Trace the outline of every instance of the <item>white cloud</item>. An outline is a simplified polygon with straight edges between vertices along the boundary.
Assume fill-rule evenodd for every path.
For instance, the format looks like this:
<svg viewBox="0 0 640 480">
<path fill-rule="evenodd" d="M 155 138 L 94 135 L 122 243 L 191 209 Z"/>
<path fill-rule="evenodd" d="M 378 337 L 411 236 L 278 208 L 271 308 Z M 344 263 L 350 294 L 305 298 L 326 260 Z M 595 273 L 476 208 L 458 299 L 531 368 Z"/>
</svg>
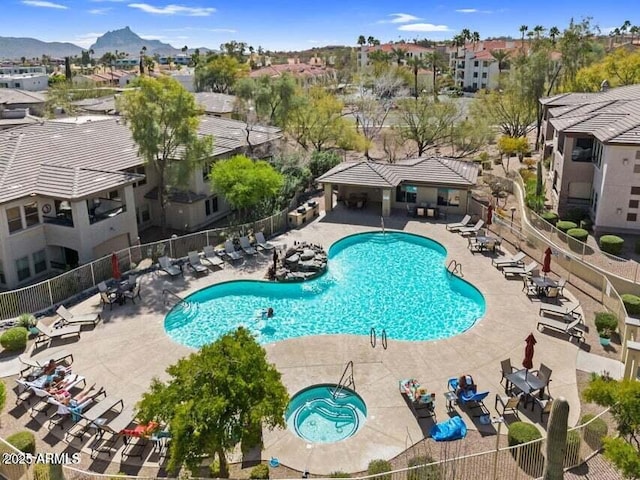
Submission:
<svg viewBox="0 0 640 480">
<path fill-rule="evenodd" d="M 237 33 L 237 30 L 228 28 L 213 28 L 211 29 L 207 29 L 208 31 L 216 33 Z"/>
<path fill-rule="evenodd" d="M 108 2 L 117 3 L 121 3 L 127 0 L 89 0 L 92 2 L 97 3 Z"/>
<path fill-rule="evenodd" d="M 88 10 L 88 13 L 96 15 L 106 15 L 109 10 L 110 12 L 111 8 L 94 8 L 96 9 L 92 9 Z"/>
<path fill-rule="evenodd" d="M 175 5 L 171 4 L 163 7 L 155 6 L 145 3 L 132 3 L 127 6 L 129 7 L 141 10 L 147 13 L 162 15 L 174 15 L 197 16 L 209 16 L 217 10 L 211 7 L 188 7 L 180 5 Z"/>
<path fill-rule="evenodd" d="M 414 24 L 410 24 L 402 25 L 397 29 L 402 31 L 421 32 L 446 32 L 451 30 L 445 25 L 436 25 L 428 23 L 416 23 Z"/>
<path fill-rule="evenodd" d="M 66 42 L 72 43 L 81 47 L 87 49 L 92 45 L 93 45 L 99 36 L 103 35 L 103 33 L 97 33 L 92 32 L 88 33 L 79 35 L 72 39 L 71 39 L 61 41 Z"/>
<path fill-rule="evenodd" d="M 379 24 L 384 23 L 395 23 L 393 24 L 403 23 L 414 22 L 412 21 L 420 20 L 420 18 L 410 14 L 402 13 L 394 13 L 387 16 L 393 18 L 378 21 Z"/>
<path fill-rule="evenodd" d="M 64 5 L 42 0 L 23 0 L 22 3 L 28 6 L 45 8 L 62 9 L 68 9 L 68 7 Z"/>
<path fill-rule="evenodd" d="M 163 40 L 167 38 L 167 37 L 162 35 L 148 34 L 150 35 L 139 34 L 140 38 L 147 40 Z"/>
<path fill-rule="evenodd" d="M 462 8 L 464 9 L 460 9 L 454 10 L 458 13 L 476 13 L 480 10 L 473 8 Z"/>
</svg>

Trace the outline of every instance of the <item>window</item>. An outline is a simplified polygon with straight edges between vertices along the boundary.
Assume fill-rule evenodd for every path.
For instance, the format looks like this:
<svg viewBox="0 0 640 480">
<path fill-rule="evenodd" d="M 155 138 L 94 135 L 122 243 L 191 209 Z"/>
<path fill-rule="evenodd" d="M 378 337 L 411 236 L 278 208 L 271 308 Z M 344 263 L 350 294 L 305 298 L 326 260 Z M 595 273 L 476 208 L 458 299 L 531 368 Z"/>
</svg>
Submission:
<svg viewBox="0 0 640 480">
<path fill-rule="evenodd" d="M 599 141 L 595 141 L 594 143 L 593 150 L 592 162 L 600 169 L 603 150 L 603 146 Z"/>
<path fill-rule="evenodd" d="M 487 61 L 483 61 L 483 67 L 487 68 L 488 66 L 489 68 L 489 62 Z"/>
<path fill-rule="evenodd" d="M 576 138 L 575 143 L 573 149 L 571 153 L 571 157 L 573 162 L 592 162 L 594 143 L 593 136 L 589 138 Z"/>
<path fill-rule="evenodd" d="M 640 164 L 636 164 L 635 163 L 633 172 L 636 173 L 640 173 Z"/>
<path fill-rule="evenodd" d="M 636 150 L 635 158 L 636 160 L 640 160 L 640 150 L 638 150 L 637 152 Z"/>
<path fill-rule="evenodd" d="M 146 176 L 146 170 L 144 166 L 139 166 L 134 169 L 133 172 L 137 174 L 145 175 L 145 178 L 140 180 L 132 185 L 134 188 L 145 185 L 147 183 Z"/>
<path fill-rule="evenodd" d="M 640 201 L 638 200 L 630 200 L 628 205 L 630 209 L 631 208 L 638 208 L 640 203 Z"/>
<path fill-rule="evenodd" d="M 483 72 L 482 74 L 482 78 L 487 78 L 487 72 Z"/>
<path fill-rule="evenodd" d="M 478 72 L 473 72 L 473 76 L 474 78 L 478 78 Z"/>
<path fill-rule="evenodd" d="M 398 186 L 396 190 L 396 202 L 417 203 L 417 186 L 405 185 L 404 184 Z"/>
<path fill-rule="evenodd" d="M 150 209 L 148 204 L 144 204 L 139 207 L 136 208 L 136 214 L 137 222 L 139 225 L 150 221 Z"/>
<path fill-rule="evenodd" d="M 479 61 L 475 60 L 477 61 L 474 61 L 474 67 L 478 67 L 479 65 Z"/>
<path fill-rule="evenodd" d="M 27 228 L 33 225 L 39 224 L 39 219 L 38 206 L 37 202 L 32 202 L 24 205 L 24 209 L 26 224 Z"/>
<path fill-rule="evenodd" d="M 119 199 L 119 191 L 117 190 L 113 190 L 108 193 L 108 198 L 112 200 L 116 200 Z"/>
<path fill-rule="evenodd" d="M 640 195 L 640 187 L 631 187 L 631 195 Z"/>
<path fill-rule="evenodd" d="M 440 206 L 460 206 L 460 190 L 439 188 L 437 191 L 437 204 Z"/>
<path fill-rule="evenodd" d="M 16 268 L 18 276 L 18 281 L 22 281 L 30 277 L 31 275 L 29 263 L 29 258 L 26 256 L 16 260 Z"/>
<path fill-rule="evenodd" d="M 478 87 L 478 86 L 477 82 L 473 82 L 472 87 L 473 89 L 477 89 Z"/>
<path fill-rule="evenodd" d="M 558 133 L 557 150 L 562 156 L 563 154 L 565 139 L 566 138 L 564 134 L 560 133 Z"/>
<path fill-rule="evenodd" d="M 635 213 L 628 213 L 627 216 L 627 221 L 634 222 L 637 220 L 637 214 Z"/>
<path fill-rule="evenodd" d="M 20 207 L 12 207 L 6 209 L 7 219 L 9 228 L 9 232 L 12 233 L 20 230 L 23 228 L 22 223 Z"/>
<path fill-rule="evenodd" d="M 218 201 L 217 196 L 213 196 L 208 199 L 205 200 L 205 216 L 209 216 L 218 211 Z"/>
<path fill-rule="evenodd" d="M 37 274 L 43 272 L 47 270 L 46 258 L 46 254 L 45 250 L 41 250 L 34 253 L 33 256 L 34 271 L 36 275 Z"/>
</svg>

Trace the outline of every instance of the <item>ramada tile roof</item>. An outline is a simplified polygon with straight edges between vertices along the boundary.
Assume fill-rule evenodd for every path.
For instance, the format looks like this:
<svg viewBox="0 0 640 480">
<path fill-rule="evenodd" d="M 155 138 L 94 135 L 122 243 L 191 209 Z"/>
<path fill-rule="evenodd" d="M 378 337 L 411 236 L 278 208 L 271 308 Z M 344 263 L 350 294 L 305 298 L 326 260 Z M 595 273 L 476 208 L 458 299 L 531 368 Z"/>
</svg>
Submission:
<svg viewBox="0 0 640 480">
<path fill-rule="evenodd" d="M 58 121 L 43 121 L 33 125 L 18 127 L 0 132 L 0 202 L 6 202 L 33 194 L 47 195 L 56 198 L 68 199 L 79 198 L 135 181 L 140 177 L 124 171 L 143 164 L 143 160 L 137 155 L 137 146 L 133 140 L 129 128 L 117 117 L 92 117 L 91 121 L 80 122 Z M 214 136 L 214 157 L 235 151 L 246 144 L 246 124 L 238 121 L 213 117 L 202 116 L 199 133 Z M 276 127 L 252 126 L 249 138 L 253 146 L 281 137 L 281 131 Z"/>
<path fill-rule="evenodd" d="M 405 160 L 392 164 L 366 161 L 344 162 L 317 178 L 317 182 L 372 187 L 394 188 L 403 182 L 438 185 L 445 185 L 461 187 L 469 187 L 476 184 L 478 169 L 476 165 L 470 162 L 454 159 L 438 157 L 430 157 Z"/>
</svg>

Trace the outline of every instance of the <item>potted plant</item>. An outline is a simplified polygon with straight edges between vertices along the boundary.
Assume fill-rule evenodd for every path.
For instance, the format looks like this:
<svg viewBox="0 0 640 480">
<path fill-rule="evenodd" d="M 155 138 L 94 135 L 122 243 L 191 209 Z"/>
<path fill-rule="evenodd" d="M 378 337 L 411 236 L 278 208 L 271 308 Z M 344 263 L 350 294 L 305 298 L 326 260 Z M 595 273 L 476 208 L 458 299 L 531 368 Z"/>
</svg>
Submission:
<svg viewBox="0 0 640 480">
<path fill-rule="evenodd" d="M 595 325 L 599 335 L 600 344 L 604 346 L 609 346 L 610 342 L 611 335 L 616 331 L 618 323 L 618 319 L 613 313 L 607 312 L 596 312 Z"/>
</svg>

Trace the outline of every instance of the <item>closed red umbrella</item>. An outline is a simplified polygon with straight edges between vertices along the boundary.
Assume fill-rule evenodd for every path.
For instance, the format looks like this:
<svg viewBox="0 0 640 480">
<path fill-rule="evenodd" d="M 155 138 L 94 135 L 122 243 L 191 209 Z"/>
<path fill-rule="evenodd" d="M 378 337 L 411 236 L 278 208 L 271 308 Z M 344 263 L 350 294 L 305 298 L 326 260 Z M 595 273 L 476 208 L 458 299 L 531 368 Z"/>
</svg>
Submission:
<svg viewBox="0 0 640 480">
<path fill-rule="evenodd" d="M 112 273 L 112 277 L 116 280 L 120 280 L 121 276 L 121 274 L 119 266 L 119 262 L 117 254 L 113 252 L 111 257 Z"/>
<path fill-rule="evenodd" d="M 537 342 L 535 338 L 532 333 L 525 339 L 526 344 L 525 351 L 525 356 L 522 363 L 523 367 L 530 370 L 533 366 L 534 346 Z"/>
<path fill-rule="evenodd" d="M 486 226 L 487 225 L 491 225 L 492 223 L 493 209 L 493 205 L 489 205 L 487 212 Z"/>
<path fill-rule="evenodd" d="M 551 270 L 551 265 L 550 267 L 551 261 L 552 251 L 550 247 L 549 247 L 544 251 L 544 256 L 542 270 L 543 273 L 549 273 Z"/>
</svg>

